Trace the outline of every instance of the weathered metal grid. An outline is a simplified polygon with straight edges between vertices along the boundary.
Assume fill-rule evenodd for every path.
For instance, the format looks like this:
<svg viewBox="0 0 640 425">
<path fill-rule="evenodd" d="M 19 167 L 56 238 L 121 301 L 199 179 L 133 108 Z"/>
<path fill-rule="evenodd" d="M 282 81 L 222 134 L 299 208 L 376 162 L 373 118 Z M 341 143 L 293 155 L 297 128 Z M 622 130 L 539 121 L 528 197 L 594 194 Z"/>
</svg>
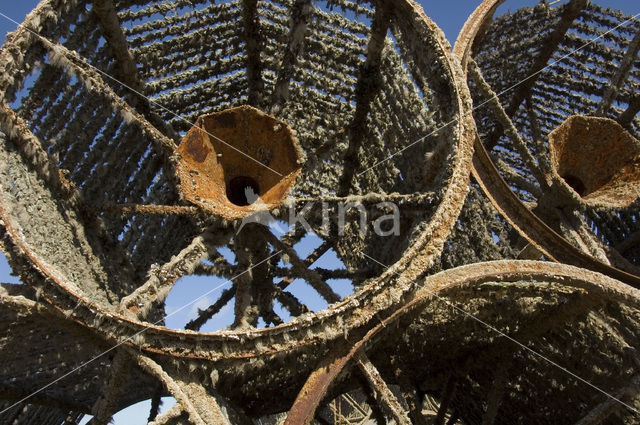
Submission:
<svg viewBox="0 0 640 425">
<path fill-rule="evenodd" d="M 257 415 L 280 409 L 287 408 L 286 401 L 292 397 L 294 393 L 284 396 L 277 402 L 264 398 L 264 391 L 270 388 L 295 388 L 300 385 L 299 379 L 309 372 L 313 365 L 312 359 L 325 353 L 327 349 L 309 342 L 305 349 L 303 344 L 300 351 L 293 351 L 282 357 L 278 358 L 274 355 L 266 357 L 270 365 L 275 366 L 269 375 L 263 375 L 264 363 L 259 359 L 255 361 L 230 363 L 225 376 L 215 378 L 211 374 L 210 363 L 197 361 L 186 364 L 182 362 L 165 362 L 164 357 L 157 357 L 153 360 L 148 357 L 138 355 L 134 353 L 129 354 L 135 359 L 143 370 L 159 378 L 178 399 L 182 408 L 186 410 L 192 421 L 196 423 L 208 423 L 214 419 L 223 420 L 222 416 L 216 417 L 216 403 L 199 389 L 192 387 L 203 384 L 210 386 L 217 386 L 218 390 L 226 394 L 237 402 L 247 402 L 245 409 L 253 415 Z M 485 260 L 501 255 L 511 257 L 516 253 L 513 249 L 513 242 L 508 239 L 513 238 L 518 239 L 515 235 L 506 234 L 501 224 L 504 220 L 496 216 L 496 212 L 491 209 L 486 198 L 479 194 L 478 190 L 474 187 L 472 196 L 468 199 L 468 203 L 459 219 L 457 227 L 448 244 L 443 255 L 443 267 L 447 268 L 457 264 L 464 264 L 467 260 L 472 261 Z M 439 402 L 435 401 L 435 407 L 437 407 L 436 420 L 447 419 L 452 423 L 456 421 L 450 417 L 457 415 L 465 417 L 468 422 L 485 421 L 490 417 L 488 406 L 493 402 L 489 399 L 485 405 L 481 402 L 472 403 L 467 400 L 481 399 L 481 395 L 475 394 L 473 386 L 468 391 L 469 399 L 464 399 L 468 406 L 464 411 L 454 412 L 450 416 L 446 411 L 446 406 L 450 403 L 444 403 L 446 396 Z M 129 230 L 128 246 L 135 247 L 135 251 L 140 253 L 137 257 L 133 257 L 136 265 L 148 262 L 155 258 L 162 256 L 167 260 L 171 249 L 167 249 L 167 246 L 155 243 L 161 238 L 156 234 L 147 238 L 143 243 L 132 234 L 141 230 Z M 159 218 L 156 222 L 141 213 L 139 218 L 145 227 L 142 233 L 147 234 L 158 228 L 158 221 L 173 229 L 168 238 L 174 242 L 177 235 L 181 233 L 186 240 L 190 236 L 184 236 L 184 230 L 192 228 L 183 226 L 174 226 L 171 220 L 175 217 Z M 112 389 L 116 387 L 114 379 L 119 375 L 116 369 L 111 377 L 105 393 L 105 400 L 112 399 L 108 403 L 97 401 L 93 407 L 94 412 L 100 416 L 106 417 L 113 408 L 113 399 L 117 396 L 112 395 L 108 388 Z M 177 196 L 171 193 L 167 194 L 167 187 L 170 191 L 171 183 L 166 181 L 156 187 L 164 187 L 164 194 L 156 195 L 155 200 L 151 195 L 151 191 L 145 201 L 153 200 L 157 203 L 168 203 Z M 362 365 L 361 369 L 369 380 L 375 380 L 376 370 L 366 358 L 361 358 L 357 361 Z M 394 413 L 393 405 L 398 403 L 398 399 L 394 402 L 393 398 L 384 399 L 384 385 L 375 387 L 377 391 L 383 391 L 382 408 L 386 413 L 389 408 L 392 417 Z M 233 344 L 227 344 L 226 348 L 222 345 L 224 358 L 239 348 L 242 352 L 242 345 L 252 343 L 241 338 L 240 344 L 233 348 Z M 23 273 L 25 280 L 37 281 L 38 277 L 29 271 L 28 261 L 21 266 L 25 269 Z M 190 404 L 190 400 L 208 401 L 211 406 L 210 410 L 201 410 L 198 406 Z M 164 417 L 164 423 L 170 423 L 180 416 L 180 412 L 175 410 Z M 198 346 L 201 341 L 192 346 L 186 343 L 176 350 L 174 354 L 181 353 L 180 357 L 191 348 Z M 595 336 L 598 341 L 602 340 L 591 326 L 586 328 L 585 338 L 591 338 Z M 540 383 L 536 383 L 534 378 L 531 382 L 521 382 L 521 386 L 531 385 L 531 392 L 535 392 L 540 387 Z M 161 332 L 157 332 L 156 336 L 150 336 L 148 342 L 154 343 L 154 338 L 158 338 L 156 346 L 163 346 Z M 238 375 L 244 377 L 249 385 L 239 389 L 236 384 Z M 319 326 L 319 335 L 326 336 L 337 330 Z M 160 161 L 154 171 L 150 171 L 149 175 L 153 175 L 156 183 L 161 181 L 157 178 L 162 162 Z M 264 351 L 264 341 L 255 342 L 254 348 L 259 352 L 267 353 L 268 349 Z M 303 370 L 295 379 L 291 373 L 291 369 L 296 369 L 298 364 Z M 365 125 L 366 128 L 373 125 L 380 125 L 380 121 L 369 118 Z M 99 324 L 104 318 L 96 311 L 90 311 L 89 316 L 94 315 Z M 105 331 L 105 335 L 116 334 L 122 331 L 116 327 Z M 402 412 L 396 410 L 396 421 L 402 423 L 404 419 Z M 526 402 L 528 396 L 525 391 L 516 401 L 521 402 Z M 490 267 L 481 273 L 481 280 L 488 278 Z M 592 405 L 598 402 L 597 397 L 593 397 L 583 406 Z M 510 286 L 498 284 L 500 290 L 509 292 Z M 215 349 L 200 348 L 200 353 L 212 353 Z M 553 346 L 557 347 L 567 339 L 561 337 Z M 616 315 L 607 311 L 606 320 L 611 320 Z M 270 340 L 267 345 L 274 347 L 281 343 Z M 14 260 L 14 267 L 20 266 L 20 260 L 17 256 Z M 522 313 L 517 313 L 511 324 L 516 323 Z M 412 238 L 404 241 L 405 247 L 411 246 Z M 564 270 L 559 269 L 554 272 L 555 276 L 563 274 Z M 590 276 L 587 280 L 598 281 L 602 278 Z M 232 415 L 234 422 L 243 421 L 242 417 L 236 417 Z M 389 153 L 384 151 L 385 145 L 379 143 L 381 153 Z M 344 1 L 344 6 L 354 8 L 352 3 Z M 506 421 L 509 416 L 509 412 L 501 412 Z M 628 340 L 627 344 L 632 346 L 637 345 L 635 341 Z M 556 296 L 563 291 L 551 291 L 552 296 Z M 54 185 L 59 184 L 54 177 L 50 183 Z M 194 381 L 195 374 L 197 383 L 187 384 L 188 380 Z M 524 364 L 530 365 L 531 359 L 525 359 Z M 146 154 L 145 159 L 158 156 Z M 219 363 L 213 370 L 223 368 Z M 228 406 L 224 401 L 218 400 L 221 405 Z M 613 380 L 620 379 L 620 374 L 616 377 L 614 373 Z M 148 253 L 150 248 L 154 248 L 155 253 Z M 380 302 L 380 299 L 372 299 L 373 303 Z M 378 183 L 374 180 L 368 185 L 375 185 Z M 424 324 L 416 327 L 420 330 L 424 328 Z M 492 378 L 478 378 L 479 381 L 491 379 Z M 615 289 L 623 293 L 627 289 Z M 561 318 L 564 310 L 561 306 L 560 310 Z M 447 254 L 447 249 L 456 255 Z M 522 264 L 518 266 L 526 269 L 526 265 Z M 571 411 L 565 413 L 572 418 Z M 114 219 L 104 216 L 107 221 Z M 399 295 L 390 293 L 392 298 Z M 541 417 L 545 417 L 546 413 L 541 412 Z M 491 301 L 484 305 L 494 305 Z M 545 268 L 544 264 L 535 267 Z M 609 368 L 610 366 L 603 366 L 603 370 Z M 410 410 L 411 406 L 402 405 Z M 443 108 L 434 108 L 442 112 Z M 579 330 L 575 331 L 576 335 L 580 334 Z M 418 270 L 414 263 L 414 271 Z M 465 298 L 462 294 L 457 298 Z M 415 411 L 411 411 L 411 415 L 415 415 Z M 386 108 L 379 109 L 384 112 Z M 410 389 L 411 385 L 404 387 Z M 611 292 L 606 293 L 611 297 Z M 228 410 L 233 412 L 233 407 Z M 636 327 L 632 323 L 630 327 Z M 186 375 L 192 375 L 189 379 Z M 401 382 L 401 378 L 395 377 Z M 385 97 L 386 102 L 389 96 Z M 360 246 L 367 246 L 366 243 Z M 400 279 L 407 279 L 406 276 Z M 162 151 L 162 147 L 157 150 Z M 157 193 L 162 193 L 159 189 Z M 313 341 L 312 337 L 308 341 Z M 546 278 L 552 279 L 547 275 Z M 300 341 L 305 340 L 301 337 Z M 230 358 L 235 357 L 231 354 Z M 446 104 L 444 107 L 446 113 Z M 251 86 L 250 82 L 247 87 Z M 528 274 L 524 273 L 523 277 Z"/>
</svg>

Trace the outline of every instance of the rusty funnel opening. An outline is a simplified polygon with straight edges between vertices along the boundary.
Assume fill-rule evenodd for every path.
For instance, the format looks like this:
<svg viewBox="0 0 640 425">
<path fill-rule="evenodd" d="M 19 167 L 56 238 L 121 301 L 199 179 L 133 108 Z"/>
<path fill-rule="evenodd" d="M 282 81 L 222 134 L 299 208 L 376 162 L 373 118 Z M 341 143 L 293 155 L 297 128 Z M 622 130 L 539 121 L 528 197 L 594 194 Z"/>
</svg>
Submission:
<svg viewBox="0 0 640 425">
<path fill-rule="evenodd" d="M 561 177 L 565 182 L 567 184 L 581 197 L 587 195 L 587 190 L 585 185 L 581 179 L 571 174 L 567 173 L 568 174 L 561 175 Z"/>
<path fill-rule="evenodd" d="M 227 219 L 239 219 L 260 209 L 273 209 L 284 201 L 301 169 L 303 155 L 291 130 L 286 124 L 250 106 L 242 106 L 199 117 L 196 123 L 182 140 L 177 150 L 180 159 L 177 168 L 181 186 L 185 199 Z"/>
<path fill-rule="evenodd" d="M 239 176 L 232 178 L 227 186 L 227 197 L 232 204 L 239 206 L 244 206 L 251 205 L 259 199 L 260 195 L 260 191 L 258 183 L 250 177 L 246 176 Z"/>
<path fill-rule="evenodd" d="M 605 118 L 575 115 L 569 118 L 549 135 L 549 146 L 553 173 L 582 198 L 586 204 L 610 207 L 626 207 L 640 196 L 640 143 L 615 121 Z"/>
</svg>

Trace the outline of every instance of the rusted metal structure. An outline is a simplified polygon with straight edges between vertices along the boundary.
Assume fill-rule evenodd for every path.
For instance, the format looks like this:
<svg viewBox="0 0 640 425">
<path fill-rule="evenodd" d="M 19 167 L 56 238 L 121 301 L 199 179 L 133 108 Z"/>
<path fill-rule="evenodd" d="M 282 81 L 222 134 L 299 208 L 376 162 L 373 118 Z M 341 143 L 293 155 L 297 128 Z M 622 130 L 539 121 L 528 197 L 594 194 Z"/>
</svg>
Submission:
<svg viewBox="0 0 640 425">
<path fill-rule="evenodd" d="M 0 132 L 0 226 L 3 250 L 23 285 L 2 284 L 0 292 L 3 333 L 0 372 L 0 423 L 72 424 L 91 413 L 91 424 L 107 424 L 114 413 L 140 400 L 153 399 L 149 424 L 347 423 L 446 424 L 581 423 L 631 424 L 640 422 L 640 340 L 639 148 L 640 21 L 584 0 L 540 5 L 493 17 L 503 0 L 485 0 L 469 19 L 452 50 L 437 27 L 412 0 L 233 0 L 229 1 L 43 0 L 0 50 Z M 180 279 L 188 275 L 209 276 L 211 301 L 181 330 L 166 328 L 165 301 Z M 228 304 L 235 316 L 230 327 L 210 333 L 200 329 Z M 305 218 L 280 236 L 261 219 L 280 221 Z M 303 256 L 298 244 L 313 231 L 319 245 Z M 158 400 L 168 394 L 178 401 L 172 409 L 158 416 Z M 314 266 L 327 252 L 335 254 L 334 268 Z M 296 280 L 309 286 L 306 300 L 292 293 Z M 400 218 L 397 228 L 387 229 L 396 213 Z"/>
</svg>

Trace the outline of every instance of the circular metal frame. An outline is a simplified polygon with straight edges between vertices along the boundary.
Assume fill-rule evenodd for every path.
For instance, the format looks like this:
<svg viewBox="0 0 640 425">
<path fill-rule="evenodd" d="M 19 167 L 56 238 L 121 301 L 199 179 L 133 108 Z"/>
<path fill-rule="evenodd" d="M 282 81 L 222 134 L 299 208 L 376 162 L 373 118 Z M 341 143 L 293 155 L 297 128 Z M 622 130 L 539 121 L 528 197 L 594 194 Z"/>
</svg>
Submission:
<svg viewBox="0 0 640 425">
<path fill-rule="evenodd" d="M 640 287 L 640 277 L 605 263 L 579 249 L 558 233 L 532 212 L 513 192 L 501 175 L 480 138 L 477 134 L 474 146 L 474 153 L 472 174 L 494 206 L 509 223 L 532 245 L 540 252 L 550 259 L 567 263 L 597 271 L 608 275 L 636 287 Z M 466 72 L 478 37 L 482 36 L 491 22 L 496 9 L 507 0 L 484 0 L 467 20 L 457 38 L 453 51 Z"/>
<path fill-rule="evenodd" d="M 415 2 L 409 0 L 391 5 L 396 13 L 411 16 L 420 22 L 422 35 L 431 37 L 446 70 L 450 84 L 448 96 L 455 100 L 455 114 L 451 118 L 455 123 L 457 140 L 452 140 L 456 153 L 452 172 L 442 196 L 442 200 L 431 220 L 414 243 L 392 267 L 377 278 L 370 280 L 360 292 L 313 315 L 306 315 L 272 328 L 217 332 L 205 334 L 188 331 L 170 330 L 164 327 L 138 321 L 126 314 L 106 309 L 84 297 L 66 277 L 36 254 L 22 234 L 19 220 L 0 204 L 0 218 L 5 229 L 5 243 L 13 264 L 27 284 L 37 287 L 41 297 L 59 310 L 68 314 L 69 319 L 91 328 L 104 337 L 148 352 L 167 354 L 172 356 L 215 360 L 236 358 L 240 359 L 263 355 L 271 355 L 315 342 L 320 338 L 329 340 L 344 332 L 367 323 L 375 314 L 400 302 L 409 288 L 408 284 L 427 269 L 439 253 L 459 212 L 466 193 L 470 164 L 471 146 L 474 124 L 470 117 L 469 95 L 458 66 L 450 60 L 446 42 L 440 30 L 424 14 Z M 11 36 L 0 55 L 5 58 L 15 45 L 24 46 L 34 42 L 43 42 L 45 47 L 59 49 L 69 62 L 74 60 L 71 54 L 30 34 L 27 28 L 52 6 L 45 0 L 18 31 Z M 152 135 L 166 152 L 171 143 L 132 109 L 112 96 L 114 102 L 131 116 L 144 124 L 146 132 Z M 69 209 L 79 208 L 78 195 L 70 182 L 54 168 L 55 172 L 47 175 L 59 186 L 67 189 L 69 201 L 64 201 Z M 110 94 L 96 73 L 86 69 L 87 78 Z M 40 162 L 52 167 L 39 148 L 35 146 Z M 145 338 L 135 338 L 144 331 Z"/>
</svg>

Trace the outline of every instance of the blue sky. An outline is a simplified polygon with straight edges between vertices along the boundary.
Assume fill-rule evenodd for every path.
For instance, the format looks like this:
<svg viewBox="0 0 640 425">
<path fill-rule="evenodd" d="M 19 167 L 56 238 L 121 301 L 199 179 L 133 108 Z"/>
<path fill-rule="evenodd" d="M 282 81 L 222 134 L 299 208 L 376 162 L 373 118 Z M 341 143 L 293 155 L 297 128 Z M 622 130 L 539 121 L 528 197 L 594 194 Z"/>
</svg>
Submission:
<svg viewBox="0 0 640 425">
<path fill-rule="evenodd" d="M 466 0 L 444 1 L 433 0 L 419 2 L 425 10 L 426 14 L 441 27 L 452 44 L 466 19 L 480 2 L 479 0 Z M 26 14 L 38 3 L 33 0 L 0 0 L 0 12 L 15 21 L 22 22 Z M 116 415 L 114 423 L 118 425 L 145 424 L 149 408 L 149 402 L 143 402 L 129 408 Z M 171 301 L 171 306 L 182 306 L 212 286 L 203 286 L 202 280 L 189 281 L 185 279 L 177 284 L 191 289 L 176 291 Z M 180 327 L 195 314 L 197 308 L 205 306 L 210 299 L 203 299 L 168 318 L 166 323 L 171 327 Z M 630 14 L 640 13 L 640 3 L 636 0 L 610 0 L 602 3 L 610 7 L 620 9 Z M 17 279 L 10 275 L 9 268 L 4 257 L 0 253 L 0 282 L 18 283 Z M 4 41 L 6 32 L 16 30 L 16 24 L 0 15 L 0 43 Z M 514 10 L 523 5 L 535 4 L 537 0 L 508 0 L 501 10 Z M 203 330 L 213 330 L 221 325 L 229 324 L 232 319 L 232 306 L 223 311 L 216 326 L 212 328 L 203 328 Z M 335 266 L 337 259 L 334 254 L 329 253 L 326 257 L 321 259 L 318 264 L 322 267 Z M 311 250 L 318 240 L 309 239 L 299 246 L 300 250 Z M 337 293 L 343 294 L 344 282 L 331 282 Z M 172 399 L 166 398 L 165 408 L 172 404 Z M 294 283 L 291 287 L 293 292 L 300 283 Z M 320 304 L 314 308 L 323 308 L 324 306 Z M 225 254 L 231 258 L 232 254 L 228 252 Z M 212 294 L 211 298 L 215 299 L 216 294 Z M 301 257 L 306 254 L 300 251 Z M 169 307 L 167 313 L 171 314 Z"/>
</svg>

